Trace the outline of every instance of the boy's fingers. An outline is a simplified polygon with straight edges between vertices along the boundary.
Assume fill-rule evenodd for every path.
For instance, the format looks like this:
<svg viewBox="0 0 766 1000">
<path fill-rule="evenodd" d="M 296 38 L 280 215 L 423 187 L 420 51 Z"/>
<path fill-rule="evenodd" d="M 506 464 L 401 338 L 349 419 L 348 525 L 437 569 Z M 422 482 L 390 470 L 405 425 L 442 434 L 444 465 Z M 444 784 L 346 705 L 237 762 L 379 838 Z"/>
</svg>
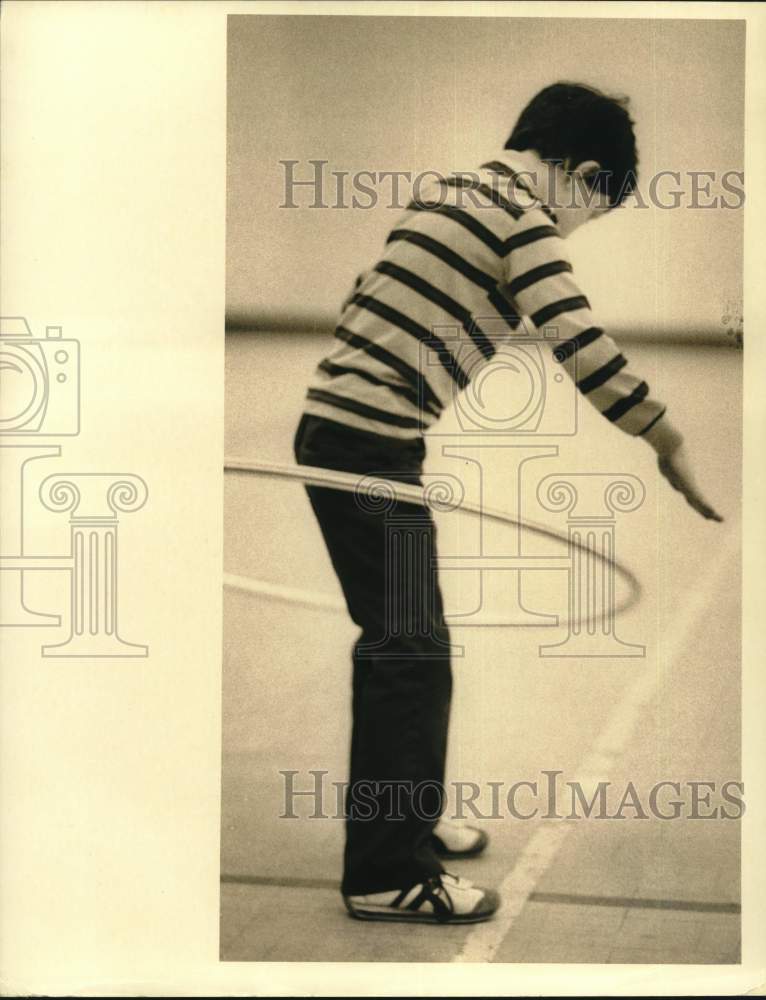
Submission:
<svg viewBox="0 0 766 1000">
<path fill-rule="evenodd" d="M 691 493 L 686 493 L 685 496 L 688 503 L 704 517 L 721 523 L 724 519 L 698 495 Z"/>
<path fill-rule="evenodd" d="M 694 491 L 686 478 L 682 474 L 678 472 L 672 464 L 660 464 L 660 471 L 673 488 L 681 491 L 685 493 Z"/>
<path fill-rule="evenodd" d="M 694 509 L 704 517 L 721 523 L 724 519 L 701 497 L 695 486 L 669 463 L 661 463 L 661 470 L 664 476 L 673 489 L 680 492 Z"/>
</svg>

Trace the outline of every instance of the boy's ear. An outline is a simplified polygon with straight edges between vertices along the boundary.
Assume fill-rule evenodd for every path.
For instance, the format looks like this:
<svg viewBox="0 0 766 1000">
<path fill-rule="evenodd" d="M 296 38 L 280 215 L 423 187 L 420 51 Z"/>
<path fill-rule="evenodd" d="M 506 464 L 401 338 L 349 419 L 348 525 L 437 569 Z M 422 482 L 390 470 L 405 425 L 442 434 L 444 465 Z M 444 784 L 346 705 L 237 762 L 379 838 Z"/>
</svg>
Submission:
<svg viewBox="0 0 766 1000">
<path fill-rule="evenodd" d="M 601 164 L 594 160 L 586 160 L 577 165 L 572 171 L 572 173 L 577 174 L 586 179 L 598 173 L 601 169 Z"/>
</svg>

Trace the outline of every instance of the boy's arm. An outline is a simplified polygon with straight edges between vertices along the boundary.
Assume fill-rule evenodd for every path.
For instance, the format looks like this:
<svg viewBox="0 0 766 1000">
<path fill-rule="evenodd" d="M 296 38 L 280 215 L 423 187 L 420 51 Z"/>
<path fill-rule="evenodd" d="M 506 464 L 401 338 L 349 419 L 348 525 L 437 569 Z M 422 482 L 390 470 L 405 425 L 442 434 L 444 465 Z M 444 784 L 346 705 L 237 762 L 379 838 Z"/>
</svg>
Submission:
<svg viewBox="0 0 766 1000">
<path fill-rule="evenodd" d="M 695 482 L 681 434 L 670 422 L 663 404 L 651 396 L 647 383 L 631 372 L 626 359 L 613 340 L 596 325 L 587 300 L 574 279 L 563 241 L 541 210 L 526 213 L 519 243 L 508 256 L 507 291 L 521 314 L 529 317 L 537 328 L 555 328 L 554 356 L 575 382 L 579 390 L 607 419 L 629 435 L 644 438 L 657 453 L 660 472 L 675 489 L 679 490 L 694 509 L 708 519 L 722 520 L 703 498 Z M 543 238 L 525 240 L 524 232 L 531 238 L 536 231 Z"/>
<path fill-rule="evenodd" d="M 343 302 L 341 308 L 341 314 L 347 308 L 350 303 L 369 272 L 367 271 L 362 271 L 357 276 L 354 282 L 353 288 L 352 288 Z"/>
</svg>

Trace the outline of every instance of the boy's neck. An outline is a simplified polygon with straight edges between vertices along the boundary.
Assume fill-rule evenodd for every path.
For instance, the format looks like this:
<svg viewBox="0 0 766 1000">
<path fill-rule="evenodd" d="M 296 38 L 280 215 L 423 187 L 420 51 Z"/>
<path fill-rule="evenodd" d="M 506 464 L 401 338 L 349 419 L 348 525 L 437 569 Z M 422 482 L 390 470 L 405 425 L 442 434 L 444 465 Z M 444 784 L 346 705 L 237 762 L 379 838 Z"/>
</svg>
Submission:
<svg viewBox="0 0 766 1000">
<path fill-rule="evenodd" d="M 529 191 L 555 214 L 559 231 L 564 238 L 603 210 L 603 205 L 596 212 L 587 203 L 587 194 L 583 205 L 583 196 L 576 191 L 572 175 L 565 169 L 564 165 L 543 160 L 535 150 L 503 150 L 503 154 L 512 164 L 514 169 L 520 176 L 520 181 Z"/>
<path fill-rule="evenodd" d="M 561 202 L 561 181 L 557 174 L 557 170 L 566 178 L 564 172 L 549 162 L 543 161 L 536 151 L 507 149 L 503 151 L 503 155 L 513 162 L 514 169 L 520 176 L 520 181 L 536 198 L 556 212 L 556 201 Z"/>
</svg>

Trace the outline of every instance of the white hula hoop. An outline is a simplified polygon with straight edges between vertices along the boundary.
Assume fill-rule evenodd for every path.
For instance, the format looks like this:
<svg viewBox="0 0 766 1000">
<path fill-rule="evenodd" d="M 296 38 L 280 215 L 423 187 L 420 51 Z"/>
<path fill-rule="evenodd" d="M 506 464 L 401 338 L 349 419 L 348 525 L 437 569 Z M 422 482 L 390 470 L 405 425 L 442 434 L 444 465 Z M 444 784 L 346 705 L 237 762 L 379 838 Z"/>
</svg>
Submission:
<svg viewBox="0 0 766 1000">
<path fill-rule="evenodd" d="M 454 504 L 432 497 L 428 488 L 406 484 L 380 475 L 349 473 L 306 465 L 289 465 L 233 458 L 224 459 L 224 472 L 250 474 L 266 478 L 299 482 L 304 485 L 321 487 L 378 499 L 393 500 L 415 504 L 434 511 L 455 510 L 501 524 L 519 528 L 563 545 L 569 554 L 575 550 L 594 556 L 605 566 L 612 567 L 629 590 L 621 602 L 616 602 L 611 613 L 616 616 L 635 606 L 641 598 L 642 588 L 637 576 L 622 563 L 580 543 L 567 535 L 533 521 L 516 518 L 499 509 L 485 507 L 462 498 Z M 235 589 L 274 596 L 288 602 L 335 610 L 345 609 L 345 604 L 326 595 L 281 586 L 225 574 L 224 584 Z M 589 615 L 584 615 L 576 620 L 582 623 L 590 621 Z M 560 616 L 559 624 L 567 621 L 566 616 Z"/>
</svg>

